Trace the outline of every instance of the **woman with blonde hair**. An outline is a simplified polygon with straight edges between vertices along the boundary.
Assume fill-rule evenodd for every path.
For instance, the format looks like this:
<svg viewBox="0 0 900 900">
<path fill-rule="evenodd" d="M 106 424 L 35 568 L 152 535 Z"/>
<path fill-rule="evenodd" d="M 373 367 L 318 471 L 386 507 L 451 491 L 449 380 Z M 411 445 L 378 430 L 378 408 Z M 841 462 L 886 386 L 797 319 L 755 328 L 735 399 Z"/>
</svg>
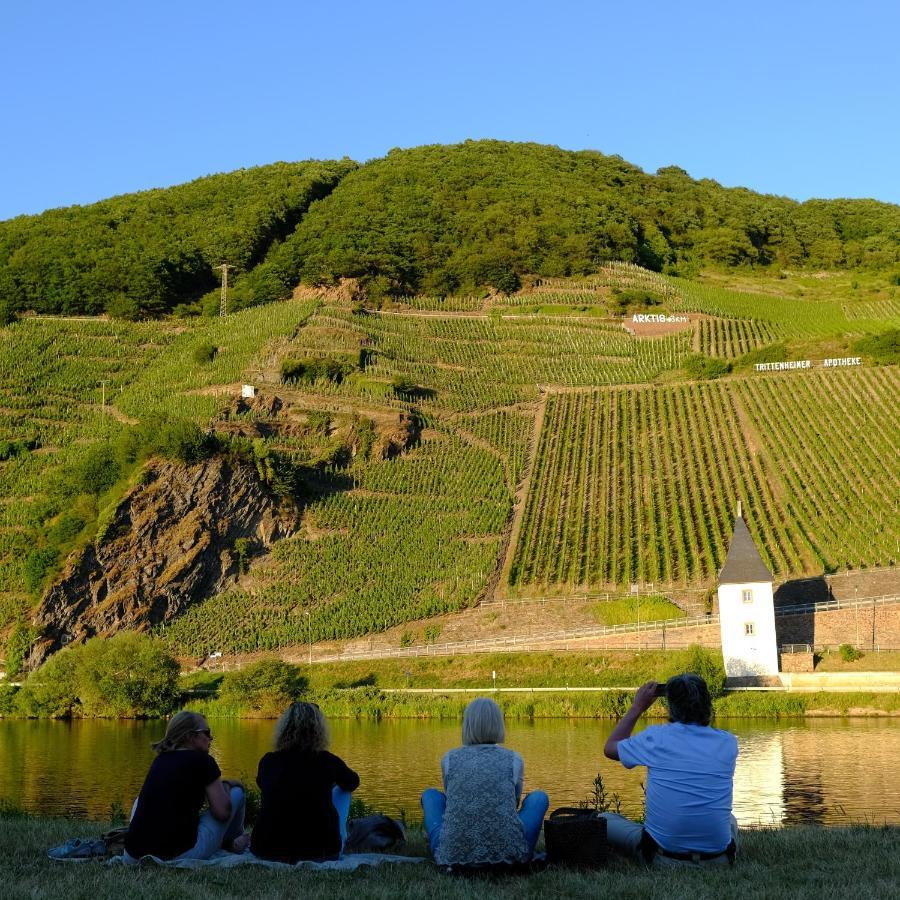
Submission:
<svg viewBox="0 0 900 900">
<path fill-rule="evenodd" d="M 299 860 L 322 860 L 339 858 L 344 845 L 352 791 L 360 785 L 359 776 L 338 757 L 328 752 L 329 736 L 326 719 L 316 703 L 294 702 L 281 716 L 274 729 L 274 750 L 261 758 L 256 781 L 261 791 L 261 809 L 252 834 L 251 850 L 259 858 L 294 864 Z"/>
<path fill-rule="evenodd" d="M 153 745 L 156 754 L 134 806 L 125 841 L 126 857 L 136 860 L 149 855 L 164 859 L 208 859 L 221 848 L 242 852 L 250 841 L 243 831 L 245 797 L 240 781 L 222 781 L 220 768 L 209 752 L 213 736 L 203 715 L 185 710 L 176 714 L 169 720 L 164 737 Z M 208 802 L 208 810 L 200 815 L 204 802 Z"/>
<path fill-rule="evenodd" d="M 472 867 L 526 863 L 532 858 L 549 801 L 546 793 L 539 791 L 530 792 L 519 805 L 523 790 L 524 764 L 520 754 L 500 746 L 506 737 L 503 713 L 495 702 L 488 698 L 475 698 L 464 711 L 462 734 L 463 746 L 448 752 L 441 761 L 444 792 L 429 787 L 422 795 L 421 799 L 429 845 L 438 865 Z"/>
</svg>

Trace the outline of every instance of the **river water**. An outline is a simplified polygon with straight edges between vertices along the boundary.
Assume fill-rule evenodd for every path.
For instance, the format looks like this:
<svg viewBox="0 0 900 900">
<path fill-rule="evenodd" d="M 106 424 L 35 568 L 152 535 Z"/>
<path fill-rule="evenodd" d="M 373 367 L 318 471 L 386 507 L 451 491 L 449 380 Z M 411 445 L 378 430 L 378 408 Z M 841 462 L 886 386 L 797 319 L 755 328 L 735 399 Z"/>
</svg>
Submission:
<svg viewBox="0 0 900 900">
<path fill-rule="evenodd" d="M 734 810 L 740 824 L 853 823 L 900 823 L 900 780 L 897 776 L 897 761 L 900 757 L 900 719 L 859 719 L 723 720 L 718 723 L 737 735 L 740 751 L 735 779 Z M 113 803 L 127 810 L 138 791 L 153 755 L 149 745 L 162 735 L 161 722 L 83 721 L 68 722 L 0 721 L 0 797 L 34 813 L 95 818 L 107 817 Z M 418 795 L 427 785 L 439 786 L 441 754 L 460 743 L 460 724 L 410 720 L 381 722 L 332 721 L 332 749 L 361 774 L 360 796 L 372 805 L 397 816 L 404 809 L 411 818 L 418 818 Z M 624 813 L 640 810 L 645 769 L 626 770 L 602 757 L 602 746 L 614 723 L 590 720 L 542 720 L 508 723 L 506 744 L 525 758 L 525 790 L 541 787 L 549 793 L 552 807 L 574 805 L 589 794 L 592 780 L 600 772 L 608 791 L 620 794 Z M 270 748 L 272 721 L 212 720 L 213 752 L 225 775 L 254 779 L 259 757 Z"/>
</svg>

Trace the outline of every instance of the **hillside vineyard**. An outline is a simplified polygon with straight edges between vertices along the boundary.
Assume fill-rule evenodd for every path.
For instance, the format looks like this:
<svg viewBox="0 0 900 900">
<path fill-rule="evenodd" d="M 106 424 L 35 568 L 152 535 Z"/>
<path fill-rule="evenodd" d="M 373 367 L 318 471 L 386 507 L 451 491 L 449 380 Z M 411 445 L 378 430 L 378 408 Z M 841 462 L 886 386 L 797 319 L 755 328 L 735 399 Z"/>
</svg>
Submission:
<svg viewBox="0 0 900 900">
<path fill-rule="evenodd" d="M 775 284 L 755 293 L 669 278 L 628 266 L 610 266 L 591 279 L 558 280 L 510 295 L 441 303 L 421 296 L 380 311 L 361 309 L 331 293 L 250 309 L 219 319 L 147 322 L 22 319 L 0 331 L 4 378 L 0 408 L 0 623 L 22 623 L 74 546 L 103 538 L 103 520 L 126 491 L 140 489 L 139 469 L 119 484 L 91 481 L 91 464 L 151 415 L 195 423 L 205 429 L 253 434 L 254 455 L 276 452 L 308 471 L 308 489 L 294 501 L 302 526 L 222 593 L 199 598 L 158 633 L 173 649 L 190 654 L 279 648 L 312 640 L 347 638 L 471 606 L 490 597 L 615 592 L 634 584 L 659 591 L 709 589 L 724 558 L 736 499 L 743 498 L 756 544 L 779 580 L 870 566 L 895 566 L 900 538 L 900 467 L 896 466 L 900 396 L 897 368 L 864 355 L 860 366 L 823 368 L 850 346 L 841 335 L 874 335 L 898 323 L 893 299 L 863 300 L 863 311 L 809 280 L 802 299 L 777 294 Z M 672 328 L 644 336 L 628 332 L 631 313 L 615 318 L 616 293 L 641 283 L 650 286 Z M 342 445 L 340 435 L 366 433 L 366 421 L 388 429 L 401 416 L 416 426 L 407 448 L 377 456 L 358 442 Z M 284 382 L 278 373 L 284 359 L 335 358 L 350 360 L 342 377 Z M 727 357 L 736 367 L 711 380 L 685 373 L 698 347 L 710 361 Z M 787 356 L 818 359 L 814 370 L 756 373 L 754 363 Z M 252 383 L 262 405 L 234 414 L 241 383 Z M 52 551 L 57 557 L 41 571 L 35 556 Z"/>
</svg>

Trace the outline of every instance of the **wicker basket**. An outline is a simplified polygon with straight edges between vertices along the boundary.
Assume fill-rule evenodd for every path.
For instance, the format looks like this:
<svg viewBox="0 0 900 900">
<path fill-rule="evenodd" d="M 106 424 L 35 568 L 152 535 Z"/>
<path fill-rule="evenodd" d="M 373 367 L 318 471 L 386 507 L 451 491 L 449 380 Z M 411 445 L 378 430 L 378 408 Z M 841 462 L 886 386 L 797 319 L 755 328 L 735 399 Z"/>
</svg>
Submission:
<svg viewBox="0 0 900 900">
<path fill-rule="evenodd" d="M 543 824 L 548 862 L 584 868 L 595 868 L 604 866 L 608 860 L 609 848 L 607 837 L 607 822 L 600 814 L 593 810 L 577 808 L 561 808 L 553 811 Z"/>
</svg>

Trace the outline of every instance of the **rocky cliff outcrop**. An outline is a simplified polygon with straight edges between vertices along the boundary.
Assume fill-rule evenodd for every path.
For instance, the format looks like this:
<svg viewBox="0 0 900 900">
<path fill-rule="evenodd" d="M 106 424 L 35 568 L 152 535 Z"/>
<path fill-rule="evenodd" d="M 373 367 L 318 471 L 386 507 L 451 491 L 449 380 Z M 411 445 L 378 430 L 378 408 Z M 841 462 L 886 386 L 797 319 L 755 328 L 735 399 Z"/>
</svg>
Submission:
<svg viewBox="0 0 900 900">
<path fill-rule="evenodd" d="M 220 456 L 192 465 L 158 461 L 149 464 L 140 483 L 123 498 L 100 538 L 69 561 L 60 579 L 48 590 L 34 619 L 45 635 L 32 650 L 28 665 L 34 666 L 65 644 L 124 629 L 144 630 L 172 619 L 192 604 L 234 583 L 240 573 L 236 541 L 243 539 L 254 553 L 295 532 L 299 526 L 298 511 L 278 499 L 261 480 L 254 465 Z"/>
</svg>

